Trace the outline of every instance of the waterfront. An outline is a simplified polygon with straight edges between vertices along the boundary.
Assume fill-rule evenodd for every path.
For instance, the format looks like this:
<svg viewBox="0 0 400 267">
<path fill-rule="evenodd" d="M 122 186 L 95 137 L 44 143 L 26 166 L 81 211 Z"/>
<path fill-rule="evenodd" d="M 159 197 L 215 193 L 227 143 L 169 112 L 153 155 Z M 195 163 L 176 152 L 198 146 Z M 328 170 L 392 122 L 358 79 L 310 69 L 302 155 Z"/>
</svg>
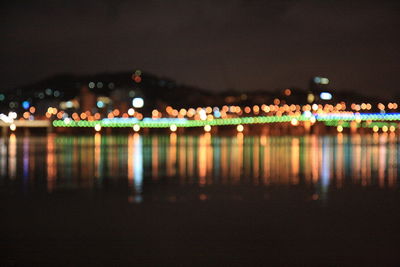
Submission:
<svg viewBox="0 0 400 267">
<path fill-rule="evenodd" d="M 22 136 L 13 134 L 0 140 L 1 209 L 4 215 L 1 225 L 3 240 L 2 249 L 7 255 L 4 262 L 6 266 L 35 265 L 123 265 L 263 265 L 267 264 L 294 265 L 318 265 L 330 263 L 337 265 L 373 265 L 385 263 L 390 266 L 398 263 L 397 247 L 400 239 L 399 222 L 399 153 L 398 135 L 391 134 L 359 135 L 257 136 L 239 134 L 231 136 L 170 134 L 166 135 L 97 135 L 65 136 L 51 134 L 44 136 Z"/>
</svg>

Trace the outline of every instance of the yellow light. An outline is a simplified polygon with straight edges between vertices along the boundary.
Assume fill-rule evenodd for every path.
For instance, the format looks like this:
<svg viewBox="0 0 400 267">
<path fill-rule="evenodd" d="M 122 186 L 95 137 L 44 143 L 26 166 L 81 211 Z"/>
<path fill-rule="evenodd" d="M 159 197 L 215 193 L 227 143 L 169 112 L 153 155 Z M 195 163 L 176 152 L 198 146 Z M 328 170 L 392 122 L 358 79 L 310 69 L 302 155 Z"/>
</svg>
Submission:
<svg viewBox="0 0 400 267">
<path fill-rule="evenodd" d="M 310 103 L 314 102 L 315 98 L 315 96 L 314 95 L 310 93 L 309 95 L 308 93 L 307 99 L 308 103 Z"/>
<path fill-rule="evenodd" d="M 340 125 L 337 126 L 337 130 L 340 134 L 343 130 L 343 127 Z"/>
<path fill-rule="evenodd" d="M 395 132 L 396 129 L 395 126 L 394 127 L 393 125 L 389 127 L 389 131 L 391 132 Z"/>
<path fill-rule="evenodd" d="M 175 132 L 177 130 L 177 126 L 173 124 L 170 126 L 170 130 L 173 132 Z"/>
<path fill-rule="evenodd" d="M 379 127 L 375 125 L 374 127 L 373 125 L 373 132 L 375 132 L 375 133 L 379 131 Z"/>
<path fill-rule="evenodd" d="M 211 126 L 209 125 L 205 125 L 204 127 L 204 131 L 209 132 L 211 131 Z"/>
<path fill-rule="evenodd" d="M 11 131 L 15 131 L 16 130 L 16 126 L 13 122 L 9 127 Z"/>
<path fill-rule="evenodd" d="M 136 133 L 137 132 L 140 130 L 140 126 L 137 124 L 136 123 L 133 127 L 133 129 Z"/>
<path fill-rule="evenodd" d="M 388 127 L 386 125 L 382 127 L 382 131 L 386 133 L 388 131 Z"/>
<path fill-rule="evenodd" d="M 101 125 L 100 124 L 96 124 L 94 128 L 96 132 L 99 132 L 101 129 Z"/>
<path fill-rule="evenodd" d="M 243 132 L 244 128 L 244 126 L 240 124 L 238 125 L 237 126 L 237 131 L 239 132 Z"/>
</svg>

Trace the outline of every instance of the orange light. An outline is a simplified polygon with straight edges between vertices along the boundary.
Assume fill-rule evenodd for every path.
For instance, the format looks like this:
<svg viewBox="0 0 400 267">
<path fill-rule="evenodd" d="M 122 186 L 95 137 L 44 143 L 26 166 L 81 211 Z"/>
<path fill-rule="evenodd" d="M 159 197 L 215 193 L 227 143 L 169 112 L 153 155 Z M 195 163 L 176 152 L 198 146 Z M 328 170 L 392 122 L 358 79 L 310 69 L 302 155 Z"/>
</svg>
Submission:
<svg viewBox="0 0 400 267">
<path fill-rule="evenodd" d="M 117 109 L 114 109 L 113 114 L 114 116 L 118 116 L 120 113 L 121 112 Z"/>
</svg>

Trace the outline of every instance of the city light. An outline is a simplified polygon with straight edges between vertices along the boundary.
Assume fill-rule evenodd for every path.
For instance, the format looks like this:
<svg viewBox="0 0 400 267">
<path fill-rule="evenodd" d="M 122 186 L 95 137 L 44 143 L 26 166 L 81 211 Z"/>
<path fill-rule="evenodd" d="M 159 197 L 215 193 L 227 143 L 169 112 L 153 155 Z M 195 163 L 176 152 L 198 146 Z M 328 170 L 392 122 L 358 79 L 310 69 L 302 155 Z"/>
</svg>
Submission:
<svg viewBox="0 0 400 267">
<path fill-rule="evenodd" d="M 133 130 L 136 132 L 140 131 L 140 126 L 137 124 L 136 123 L 133 127 Z"/>
<path fill-rule="evenodd" d="M 320 94 L 320 98 L 323 100 L 331 100 L 332 98 L 332 94 L 328 92 L 323 92 Z"/>
<path fill-rule="evenodd" d="M 100 124 L 96 124 L 94 128 L 96 132 L 99 132 L 101 129 L 101 125 Z"/>
<path fill-rule="evenodd" d="M 135 114 L 135 110 L 133 108 L 129 108 L 128 111 L 128 115 L 133 116 Z"/>
<path fill-rule="evenodd" d="M 16 126 L 13 122 L 12 125 L 11 123 L 9 127 L 11 131 L 15 131 L 16 130 Z"/>
<path fill-rule="evenodd" d="M 144 102 L 143 98 L 137 97 L 138 98 L 134 98 L 132 101 L 132 106 L 135 108 L 142 108 L 144 106 Z"/>
</svg>

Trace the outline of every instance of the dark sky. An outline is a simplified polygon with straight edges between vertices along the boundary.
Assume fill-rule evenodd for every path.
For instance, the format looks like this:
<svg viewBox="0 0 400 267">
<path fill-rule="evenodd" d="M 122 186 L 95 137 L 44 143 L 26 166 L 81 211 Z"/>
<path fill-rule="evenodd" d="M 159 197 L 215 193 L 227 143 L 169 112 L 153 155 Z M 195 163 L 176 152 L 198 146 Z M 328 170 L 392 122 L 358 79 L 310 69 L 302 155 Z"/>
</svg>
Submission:
<svg viewBox="0 0 400 267">
<path fill-rule="evenodd" d="M 35 81 L 60 72 L 85 74 L 108 71 L 122 71 L 138 68 L 162 76 L 166 76 L 187 84 L 213 90 L 223 90 L 227 88 L 245 89 L 271 89 L 294 86 L 306 87 L 311 76 L 320 75 L 328 77 L 335 88 L 354 90 L 371 94 L 394 95 L 399 88 L 400 70 L 400 1 L 331 1 L 327 0 L 311 1 L 265 1 L 251 0 L 224 1 L 208 0 L 202 1 L 178 0 L 106 1 L 72 1 L 11 1 L 0 4 L 0 58 L 0 86 L 8 88 Z"/>
</svg>

